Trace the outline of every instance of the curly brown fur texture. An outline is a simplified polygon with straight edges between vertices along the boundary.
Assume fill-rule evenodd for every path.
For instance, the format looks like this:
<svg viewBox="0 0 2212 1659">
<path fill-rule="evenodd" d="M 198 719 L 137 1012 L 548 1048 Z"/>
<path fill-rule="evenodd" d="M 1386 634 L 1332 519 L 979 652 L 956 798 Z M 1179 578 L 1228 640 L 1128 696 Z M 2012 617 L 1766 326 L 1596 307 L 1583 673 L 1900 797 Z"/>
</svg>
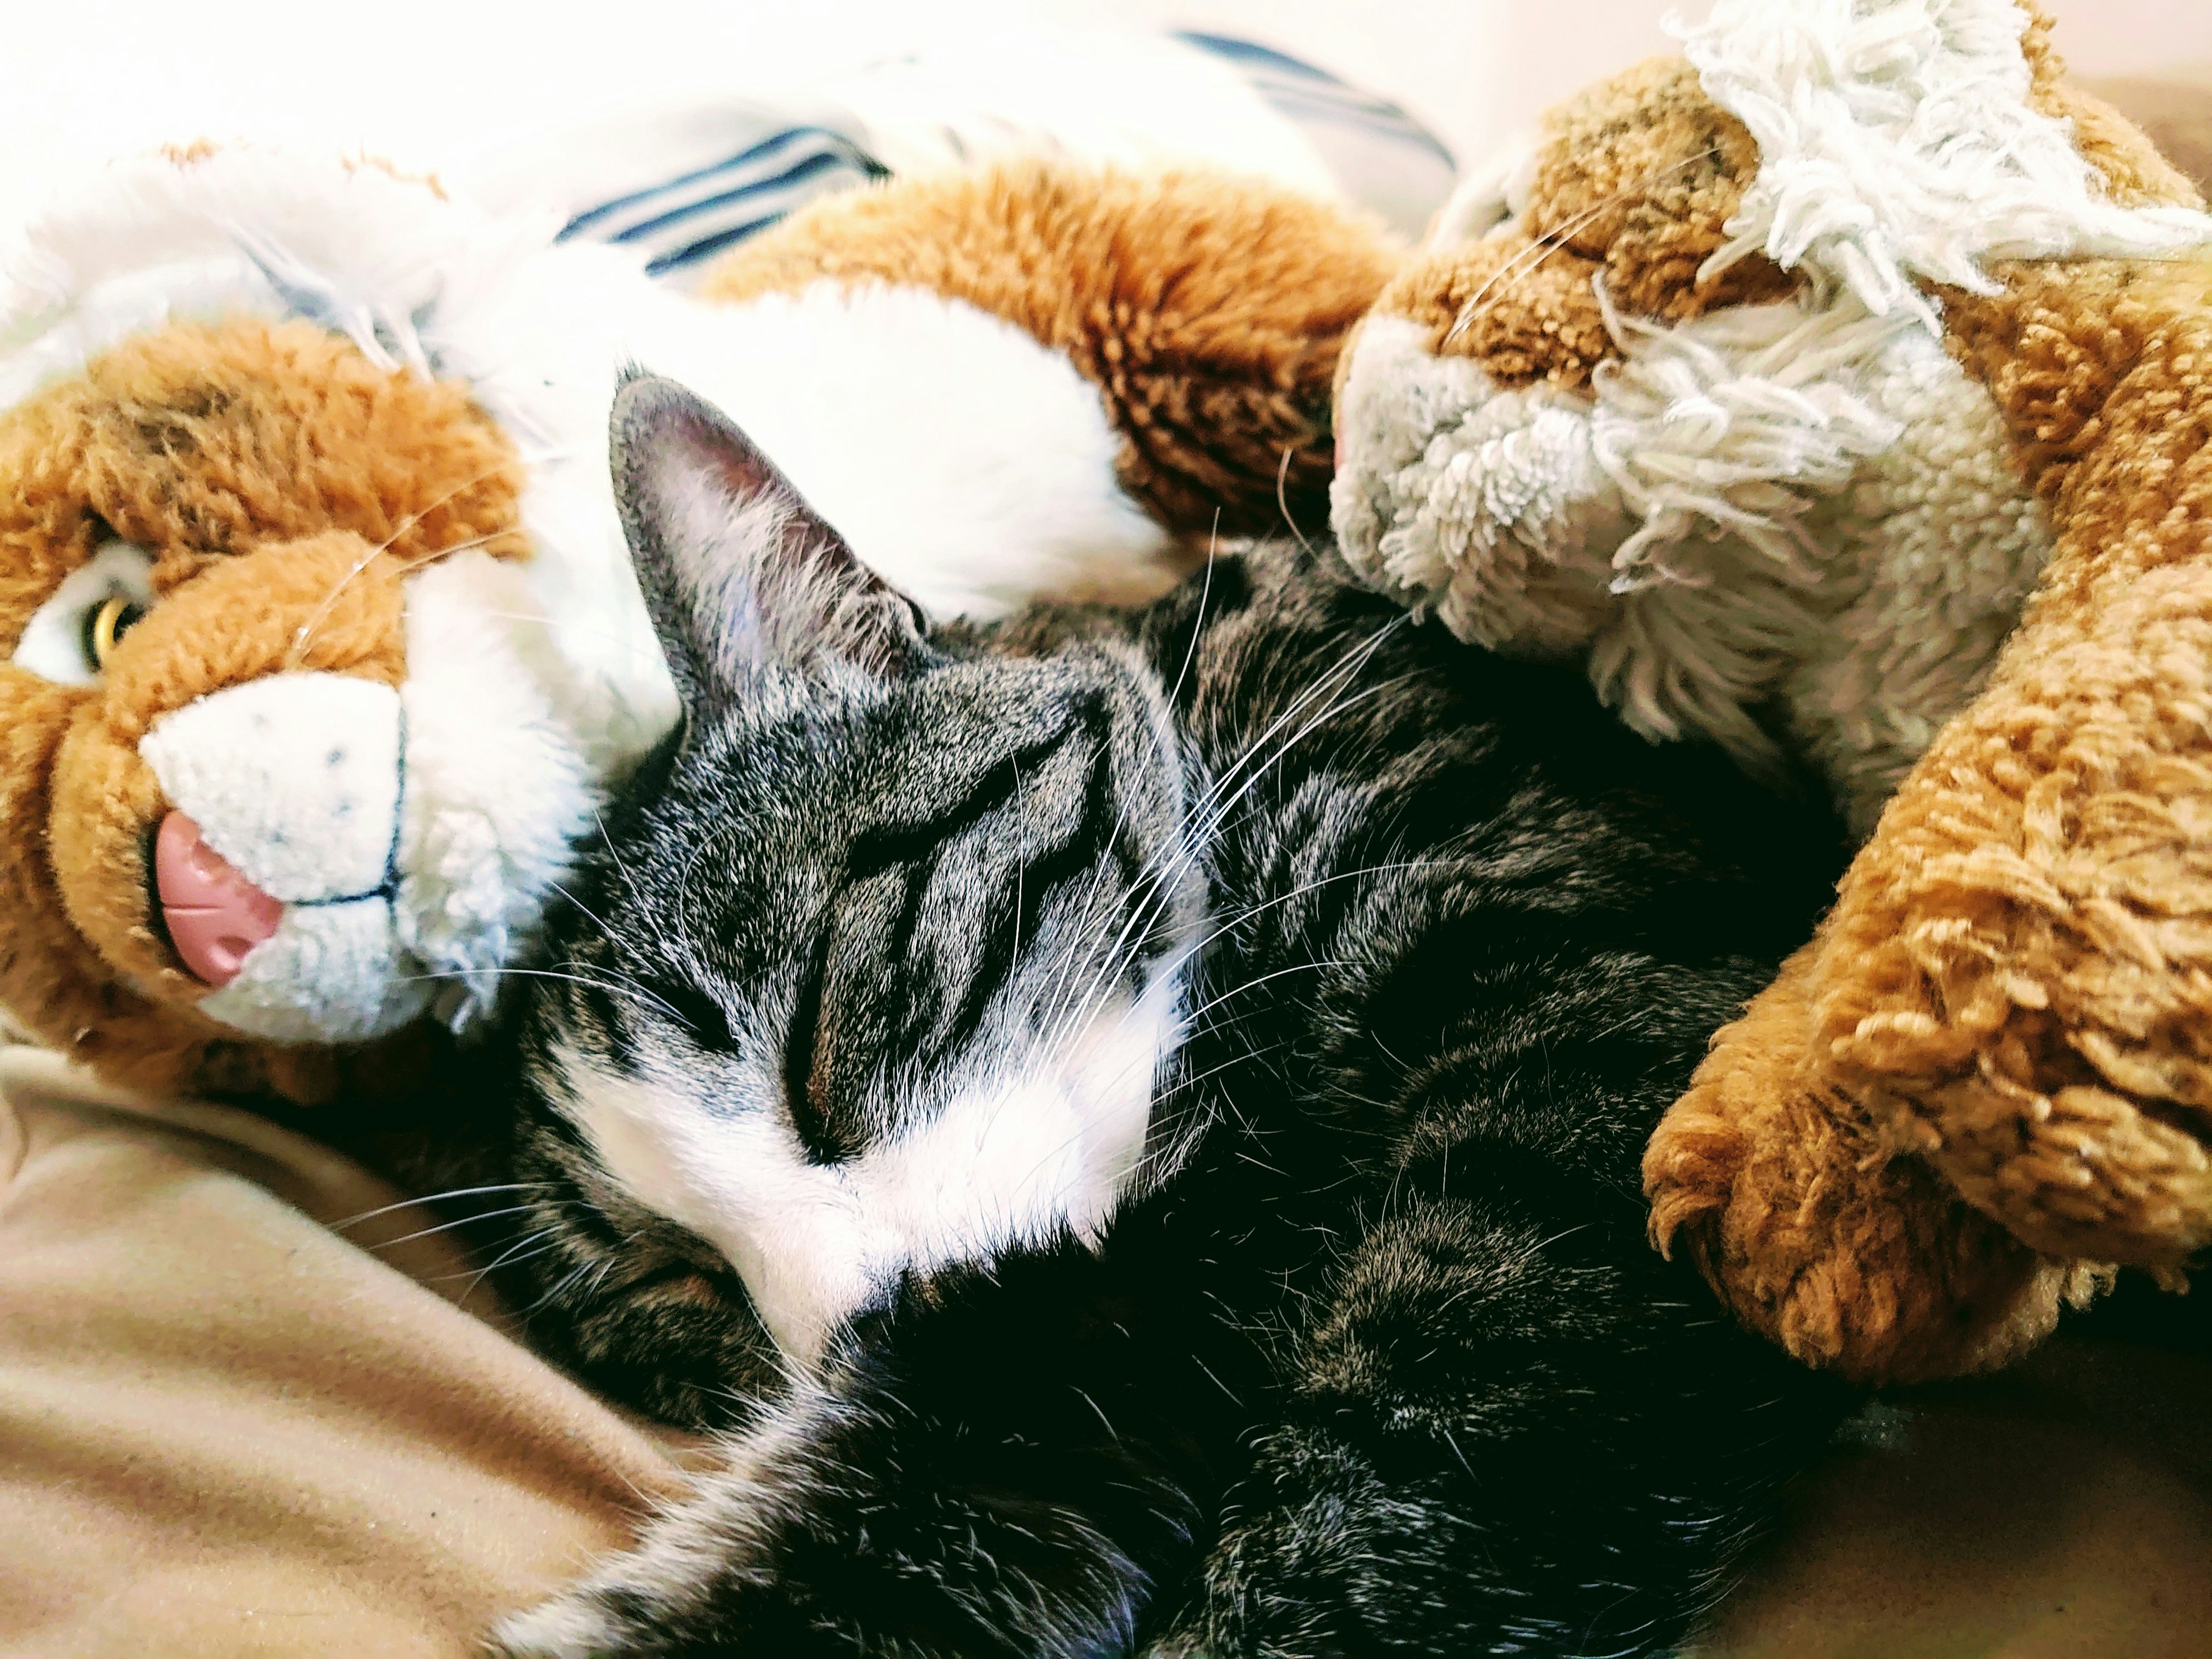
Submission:
<svg viewBox="0 0 2212 1659">
<path fill-rule="evenodd" d="M 1473 357 L 1500 389 L 1515 389 L 1543 380 L 1568 390 L 1586 388 L 1597 364 L 1619 354 L 1607 330 L 1593 284 L 1599 265 L 1557 245 L 1544 245 L 1525 235 L 1508 234 L 1419 259 L 1395 277 L 1375 304 L 1377 313 L 1404 316 L 1431 328 L 1429 350 L 1435 356 Z"/>
<path fill-rule="evenodd" d="M 2083 1301 L 2094 1287 L 2090 1272 L 2041 1258 L 1945 1188 L 1932 1169 L 1887 1143 L 1870 1116 L 1834 1088 L 1808 1078 L 1802 1036 L 1809 1018 L 1806 998 L 1819 951 L 1810 945 L 1796 954 L 1743 1020 L 1728 1029 L 1647 1149 L 1643 1172 L 1654 1200 L 1651 1236 L 1664 1253 L 1680 1243 L 1742 1322 L 1804 1359 L 1859 1382 L 1910 1382 L 1992 1369 L 2029 1350 L 2053 1328 L 2062 1304 Z"/>
<path fill-rule="evenodd" d="M 2000 270 L 2002 295 L 1945 297 L 1955 349 L 1996 399 L 2059 532 L 2054 560 L 1980 699 L 1940 735 L 1890 805 L 1799 970 L 1728 1031 L 1653 1145 L 1646 1176 L 1665 1233 L 1680 1230 L 1727 1280 L 1781 1283 L 1809 1268 L 1903 1299 L 1899 1320 L 1863 1299 L 1834 1322 L 1857 1335 L 1850 1368 L 1885 1375 L 1943 1341 L 1930 1322 L 1959 1318 L 2026 1331 L 2039 1321 L 2055 1267 L 2021 1282 L 1945 1283 L 1927 1268 L 1966 1249 L 1967 1228 L 1952 1192 L 2057 1264 L 2135 1264 L 2172 1281 L 2212 1239 L 2212 262 L 2026 264 Z M 1770 1256 L 1757 1218 L 1826 1182 L 1840 1188 L 1820 1228 Z M 1921 1161 L 1943 1182 L 1905 1187 L 1861 1150 L 1866 1138 Z M 1783 1307 L 1764 1327 L 1808 1359 L 1826 1357 Z M 1699 1162 L 1715 1121 L 1729 1125 L 1741 1146 Z M 1877 1259 L 1899 1231 L 1922 1241 L 1902 1261 Z"/>
<path fill-rule="evenodd" d="M 45 830 L 0 840 L 0 899 L 10 922 L 0 951 L 0 1000 L 30 1032 L 117 1079 L 143 1087 L 276 1091 L 302 1100 L 326 1096 L 358 1058 L 240 1042 L 191 1009 L 206 988 L 180 972 L 152 921 L 144 868 L 146 834 L 165 805 L 136 744 L 155 720 L 205 693 L 280 669 L 328 670 L 397 684 L 404 666 L 399 575 L 417 563 L 466 544 L 509 556 L 526 550 L 517 521 L 521 471 L 511 447 L 459 387 L 376 368 L 349 344 L 307 324 L 173 325 L 130 341 L 0 416 L 0 647 L 11 651 L 39 605 L 91 555 L 101 524 L 154 552 L 156 605 L 121 641 L 100 684 L 58 686 L 13 665 L 0 665 L 0 817 Z"/>
<path fill-rule="evenodd" d="M 1417 261 L 1390 283 L 1375 308 L 1431 326 L 1433 354 L 1474 358 L 1501 390 L 1545 381 L 1571 390 L 1587 386 L 1597 364 L 1620 355 L 1605 326 L 1594 288 L 1598 279 L 1624 311 L 1674 322 L 1735 305 L 1774 301 L 1795 293 L 1800 279 L 1757 254 L 1700 281 L 1699 268 L 1727 240 L 1726 225 L 1759 164 L 1756 143 L 1737 119 L 1710 100 L 1691 64 L 1673 58 L 1652 59 L 1594 86 L 1547 115 L 1523 222 L 1511 232 Z M 2074 124 L 2077 143 L 2105 176 L 2113 199 L 2127 205 L 2198 204 L 2191 183 L 2115 110 L 2062 82 L 2063 63 L 2050 46 L 2048 17 L 2033 13 L 2026 40 L 2039 107 Z"/>
<path fill-rule="evenodd" d="M 1759 164 L 1756 143 L 1741 124 L 1709 99 L 1691 64 L 1672 58 L 1650 60 L 1588 89 L 1547 116 L 1525 220 L 1527 232 L 1602 264 L 1607 287 L 1616 305 L 1632 313 L 1678 321 L 1722 307 L 1785 299 L 1800 283 L 1761 255 L 1748 256 L 1701 282 L 1698 267 L 1728 240 L 1725 227 Z"/>
<path fill-rule="evenodd" d="M 1302 527 L 1325 524 L 1332 459 L 1329 393 L 1341 343 L 1394 272 L 1397 257 L 1382 234 L 1342 210 L 1255 181 L 1190 173 L 1139 178 L 1036 161 L 898 183 L 824 199 L 731 256 L 709 274 L 702 291 L 712 301 L 800 290 L 823 278 L 922 286 L 1010 320 L 1070 360 L 1099 390 L 1125 446 L 1119 468 L 1122 485 L 1173 529 L 1199 536 L 1279 532 L 1285 508 Z"/>
<path fill-rule="evenodd" d="M 1757 146 L 1740 123 L 1706 97 L 1692 67 L 1674 58 L 1653 59 L 1596 84 L 1547 116 L 1534 161 L 1528 204 L 1516 223 L 1409 261 L 1376 300 L 1375 314 L 1404 317 L 1428 329 L 1431 356 L 1472 359 L 1500 392 L 1546 383 L 1568 392 L 1586 392 L 1601 364 L 1621 357 L 1599 301 L 1599 286 L 1626 313 L 1676 321 L 1721 307 L 1784 298 L 1799 284 L 1763 256 L 1747 257 L 1700 283 L 1698 269 L 1726 240 L 1724 227 L 1758 167 Z"/>
</svg>

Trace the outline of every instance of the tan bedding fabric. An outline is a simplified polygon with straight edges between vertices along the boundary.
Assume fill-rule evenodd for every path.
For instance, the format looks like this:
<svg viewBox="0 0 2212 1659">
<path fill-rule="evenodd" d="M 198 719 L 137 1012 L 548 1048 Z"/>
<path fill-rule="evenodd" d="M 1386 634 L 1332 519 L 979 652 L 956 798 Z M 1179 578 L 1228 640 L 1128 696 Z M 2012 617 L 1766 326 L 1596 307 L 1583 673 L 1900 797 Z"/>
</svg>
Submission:
<svg viewBox="0 0 2212 1659">
<path fill-rule="evenodd" d="M 514 1344 L 465 1261 L 410 1207 L 332 1228 L 398 1200 L 375 1180 L 316 1146 L 243 1115 L 202 1107 L 149 1110 L 84 1085 L 41 1054 L 0 1053 L 0 1652 L 15 1659 L 286 1659 L 465 1656 L 495 1613 L 524 1604 L 625 1537 L 647 1495 L 673 1491 L 685 1446 L 640 1431 Z M 1896 1445 L 1840 1453 L 1799 1492 L 1793 1516 L 1699 1652 L 1703 1659 L 2180 1658 L 2212 1650 L 2212 1367 L 2147 1352 L 2063 1345 L 2025 1373 L 1953 1392 Z"/>
<path fill-rule="evenodd" d="M 46 1057 L 16 1049 L 0 1060 L 0 1653 L 40 1659 L 252 1659 L 345 1654 L 368 1659 L 464 1656 L 491 1616 L 530 1601 L 626 1537 L 641 1493 L 671 1491 L 677 1472 L 669 1452 L 501 1334 L 471 1265 L 434 1235 L 406 1240 L 435 1218 L 401 1207 L 335 1233 L 325 1226 L 393 1204 L 398 1196 L 346 1161 L 246 1115 L 200 1106 L 149 1115 L 76 1081 Z"/>
</svg>

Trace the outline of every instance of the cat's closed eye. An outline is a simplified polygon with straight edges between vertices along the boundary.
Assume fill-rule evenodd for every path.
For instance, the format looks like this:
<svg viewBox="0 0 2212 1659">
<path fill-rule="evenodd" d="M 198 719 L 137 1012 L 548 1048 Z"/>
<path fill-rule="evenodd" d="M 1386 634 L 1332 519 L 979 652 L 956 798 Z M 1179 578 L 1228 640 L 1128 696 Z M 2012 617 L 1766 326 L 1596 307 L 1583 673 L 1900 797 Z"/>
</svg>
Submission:
<svg viewBox="0 0 2212 1659">
<path fill-rule="evenodd" d="M 683 1027 L 687 1039 L 698 1048 L 715 1054 L 733 1053 L 738 1045 L 726 1008 L 718 998 L 694 981 L 678 978 L 653 988 L 654 1000 Z"/>
</svg>

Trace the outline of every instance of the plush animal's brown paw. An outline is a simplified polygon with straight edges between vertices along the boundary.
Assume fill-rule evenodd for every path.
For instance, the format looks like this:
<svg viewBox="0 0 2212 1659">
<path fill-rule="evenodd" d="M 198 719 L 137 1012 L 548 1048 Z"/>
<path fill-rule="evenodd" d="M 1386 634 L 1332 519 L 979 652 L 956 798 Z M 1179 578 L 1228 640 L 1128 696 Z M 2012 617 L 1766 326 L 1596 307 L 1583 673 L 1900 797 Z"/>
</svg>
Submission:
<svg viewBox="0 0 2212 1659">
<path fill-rule="evenodd" d="M 1722 1031 L 1685 1097 L 1668 1112 L 1647 1151 L 1644 1168 L 1654 1241 L 1663 1252 L 1683 1247 L 1740 1321 L 1807 1363 L 1864 1382 L 1919 1381 L 1992 1369 L 2033 1346 L 2055 1324 L 2062 1304 L 2087 1298 L 2100 1281 L 2094 1270 L 2043 1258 L 1964 1201 L 1927 1164 L 1887 1144 L 1869 1115 L 1838 1091 L 1814 1081 L 1807 1057 L 1807 994 L 1818 946 L 1802 949 L 1741 1020 Z"/>
</svg>

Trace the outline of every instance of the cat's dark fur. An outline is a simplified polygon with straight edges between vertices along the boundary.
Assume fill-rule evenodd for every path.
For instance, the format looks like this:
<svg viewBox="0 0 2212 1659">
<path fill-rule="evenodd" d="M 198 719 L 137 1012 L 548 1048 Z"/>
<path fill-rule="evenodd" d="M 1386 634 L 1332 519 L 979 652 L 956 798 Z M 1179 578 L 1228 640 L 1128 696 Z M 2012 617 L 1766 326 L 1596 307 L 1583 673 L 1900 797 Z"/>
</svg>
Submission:
<svg viewBox="0 0 2212 1659">
<path fill-rule="evenodd" d="M 1660 1653 L 1679 1638 L 1768 1498 L 1837 1420 L 1839 1394 L 1732 1328 L 1691 1272 L 1646 1243 L 1639 1152 L 1709 1040 L 1808 933 L 1840 857 L 1828 823 L 1769 797 L 1709 751 L 1647 745 L 1596 704 L 1578 675 L 1474 651 L 1350 583 L 1328 556 L 1274 545 L 1231 556 L 1141 615 L 1041 607 L 994 628 L 925 629 L 713 415 L 664 383 L 637 381 L 617 404 L 617 469 L 641 570 L 690 708 L 689 731 L 616 814 L 532 987 L 520 1036 L 528 1090 L 507 1151 L 528 1211 L 515 1237 L 532 1336 L 594 1385 L 676 1421 L 729 1429 L 727 1464 L 578 1590 L 501 1627 L 508 1652 L 561 1655 L 1305 1656 Z"/>
</svg>

